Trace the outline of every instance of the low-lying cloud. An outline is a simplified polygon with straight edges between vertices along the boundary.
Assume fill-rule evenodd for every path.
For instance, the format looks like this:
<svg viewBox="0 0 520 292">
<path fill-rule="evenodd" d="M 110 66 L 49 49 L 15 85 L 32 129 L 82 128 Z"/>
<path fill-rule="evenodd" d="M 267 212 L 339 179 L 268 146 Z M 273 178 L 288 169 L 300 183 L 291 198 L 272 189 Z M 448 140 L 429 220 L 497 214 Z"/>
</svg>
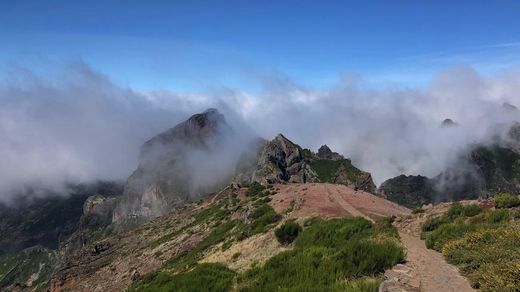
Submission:
<svg viewBox="0 0 520 292">
<path fill-rule="evenodd" d="M 435 176 L 454 160 L 458 152 L 476 142 L 486 141 L 499 127 L 519 118 L 519 111 L 504 109 L 503 104 L 520 105 L 520 70 L 512 68 L 490 77 L 481 75 L 470 67 L 457 67 L 438 73 L 426 88 L 415 89 L 399 84 L 373 86 L 351 76 L 340 78 L 337 83 L 325 89 L 316 89 L 296 83 L 286 78 L 268 78 L 259 92 L 226 88 L 204 93 L 182 93 L 167 91 L 153 91 L 143 92 L 119 86 L 84 64 L 74 64 L 64 69 L 62 76 L 53 78 L 37 76 L 29 70 L 15 69 L 0 86 L 0 199 L 9 199 L 15 189 L 36 184 L 54 188 L 65 182 L 86 182 L 101 179 L 124 179 L 137 167 L 139 148 L 143 142 L 194 114 L 210 107 L 216 107 L 223 113 L 231 126 L 245 123 L 259 135 L 269 139 L 280 132 L 300 145 L 315 149 L 324 144 L 352 159 L 357 166 L 372 173 L 377 183 L 401 173 Z M 445 118 L 452 118 L 459 126 L 444 128 L 439 126 Z"/>
</svg>

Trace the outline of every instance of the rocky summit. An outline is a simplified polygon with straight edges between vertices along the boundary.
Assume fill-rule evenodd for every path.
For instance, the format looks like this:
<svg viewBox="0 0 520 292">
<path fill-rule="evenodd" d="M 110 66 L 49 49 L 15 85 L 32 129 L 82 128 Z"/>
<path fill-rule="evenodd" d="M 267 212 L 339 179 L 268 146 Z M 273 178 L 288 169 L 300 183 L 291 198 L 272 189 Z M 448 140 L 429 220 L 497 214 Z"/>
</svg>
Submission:
<svg viewBox="0 0 520 292">
<path fill-rule="evenodd" d="M 114 210 L 113 217 L 113 222 L 145 221 L 163 214 L 172 208 L 186 201 L 193 195 L 202 190 L 191 187 L 194 185 L 189 168 L 198 167 L 196 163 L 204 164 L 204 161 L 196 162 L 190 160 L 195 160 L 197 155 L 203 156 L 218 156 L 214 153 L 225 140 L 230 138 L 231 130 L 224 117 L 215 109 L 209 109 L 201 113 L 193 115 L 185 121 L 145 142 L 141 149 L 139 166 L 128 179 L 124 187 L 124 194 Z M 217 190 L 220 185 L 207 186 L 204 192 L 209 193 Z"/>
</svg>

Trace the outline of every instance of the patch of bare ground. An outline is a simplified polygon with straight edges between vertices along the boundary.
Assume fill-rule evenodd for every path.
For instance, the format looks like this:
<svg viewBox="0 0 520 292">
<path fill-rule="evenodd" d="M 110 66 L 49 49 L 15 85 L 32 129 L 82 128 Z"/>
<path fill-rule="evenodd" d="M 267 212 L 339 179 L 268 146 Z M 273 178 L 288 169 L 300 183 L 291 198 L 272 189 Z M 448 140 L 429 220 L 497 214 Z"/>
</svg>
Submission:
<svg viewBox="0 0 520 292">
<path fill-rule="evenodd" d="M 325 218 L 342 217 L 352 217 L 359 216 L 364 217 L 372 221 L 378 217 L 395 216 L 402 216 L 410 214 L 410 210 L 406 208 L 382 198 L 360 190 L 357 191 L 345 185 L 333 184 L 310 183 L 308 184 L 277 184 L 274 187 L 277 192 L 272 198 L 270 204 L 277 212 L 281 213 L 287 210 L 292 210 L 289 217 L 294 218 L 317 217 Z"/>
</svg>

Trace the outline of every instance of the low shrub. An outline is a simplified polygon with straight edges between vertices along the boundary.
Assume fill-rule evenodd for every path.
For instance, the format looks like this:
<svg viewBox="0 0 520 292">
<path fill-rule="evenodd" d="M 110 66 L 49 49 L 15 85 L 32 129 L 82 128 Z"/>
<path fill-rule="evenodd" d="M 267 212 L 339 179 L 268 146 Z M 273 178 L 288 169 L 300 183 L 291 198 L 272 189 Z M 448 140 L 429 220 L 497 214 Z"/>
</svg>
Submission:
<svg viewBox="0 0 520 292">
<path fill-rule="evenodd" d="M 267 188 L 257 182 L 252 182 L 249 186 L 247 191 L 246 192 L 246 196 L 253 197 L 257 196 L 261 196 L 264 194 L 264 190 Z"/>
<path fill-rule="evenodd" d="M 144 277 L 129 289 L 130 292 L 135 291 L 151 292 L 160 291 L 223 291 L 230 291 L 235 277 L 236 273 L 225 266 L 217 263 L 206 263 L 197 265 L 192 271 L 173 275 L 171 273 L 163 272 L 152 273 Z"/>
<path fill-rule="evenodd" d="M 424 213 L 425 211 L 422 207 L 418 207 L 418 208 L 413 209 L 412 214 L 417 214 Z"/>
<path fill-rule="evenodd" d="M 488 213 L 486 217 L 490 224 L 491 223 L 498 223 L 500 222 L 509 220 L 511 216 L 510 212 L 508 210 L 500 209 L 498 210 L 492 211 Z"/>
<path fill-rule="evenodd" d="M 366 235 L 373 232 L 371 223 L 363 218 L 358 217 L 350 219 L 337 219 L 323 220 L 317 219 L 308 227 L 305 230 L 296 240 L 295 244 L 299 247 L 312 246 L 337 247 L 345 244 L 353 237 L 364 233 Z"/>
<path fill-rule="evenodd" d="M 421 226 L 421 230 L 424 232 L 428 232 L 432 231 L 436 229 L 441 225 L 449 222 L 450 221 L 447 217 L 443 216 L 439 217 L 430 218 Z"/>
<path fill-rule="evenodd" d="M 439 251 L 441 251 L 443 247 L 448 241 L 456 239 L 460 237 L 464 234 L 475 230 L 476 226 L 471 224 L 467 224 L 461 220 L 457 220 L 456 222 L 443 224 L 430 233 L 426 238 L 425 242 L 427 247 Z"/>
<path fill-rule="evenodd" d="M 516 207 L 520 206 L 520 199 L 518 196 L 514 196 L 508 193 L 503 193 L 495 196 L 495 207 L 500 209 L 503 208 L 509 208 Z"/>
<path fill-rule="evenodd" d="M 452 219 L 463 216 L 464 217 L 471 217 L 477 215 L 481 213 L 482 209 L 478 204 L 460 205 L 462 204 L 455 203 L 449 208 L 446 214 L 446 216 Z"/>
<path fill-rule="evenodd" d="M 255 208 L 249 217 L 251 223 L 245 224 L 241 224 L 238 229 L 236 238 L 240 241 L 245 239 L 251 236 L 259 233 L 263 233 L 270 229 L 273 224 L 281 220 L 282 216 L 275 211 L 272 207 L 265 203 L 259 202 L 255 202 Z"/>
<path fill-rule="evenodd" d="M 285 223 L 280 227 L 275 230 L 275 235 L 279 243 L 286 245 L 292 243 L 296 238 L 300 232 L 301 232 L 302 228 L 299 224 L 293 221 L 290 221 Z"/>
</svg>

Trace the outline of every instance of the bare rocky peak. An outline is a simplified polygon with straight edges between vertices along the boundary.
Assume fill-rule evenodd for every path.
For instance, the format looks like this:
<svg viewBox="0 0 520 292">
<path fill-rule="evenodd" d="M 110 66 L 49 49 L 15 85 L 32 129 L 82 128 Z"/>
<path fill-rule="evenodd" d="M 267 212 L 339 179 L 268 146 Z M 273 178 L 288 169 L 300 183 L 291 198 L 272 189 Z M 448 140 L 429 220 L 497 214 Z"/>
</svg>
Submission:
<svg viewBox="0 0 520 292">
<path fill-rule="evenodd" d="M 336 152 L 334 152 L 326 145 L 322 145 L 318 150 L 317 154 L 315 155 L 320 159 L 339 160 L 345 159 L 345 157 L 341 155 Z"/>
<path fill-rule="evenodd" d="M 223 115 L 215 109 L 209 109 L 203 112 L 193 115 L 185 121 L 166 131 L 157 135 L 151 139 L 145 142 L 141 150 L 141 159 L 146 159 L 146 156 L 157 149 L 154 148 L 165 146 L 176 150 L 181 147 L 190 146 L 206 146 L 208 140 L 216 136 L 217 134 L 226 132 L 231 130 Z"/>
<path fill-rule="evenodd" d="M 192 195 L 194 182 L 189 170 L 204 165 L 204 160 L 200 161 L 201 165 L 193 165 L 194 153 L 202 155 L 213 152 L 218 145 L 230 137 L 232 132 L 223 115 L 215 109 L 209 109 L 203 112 L 193 115 L 185 121 L 145 142 L 141 150 L 139 166 L 135 172 L 129 177 L 125 186 L 124 194 L 113 214 L 113 222 L 119 222 L 131 220 L 145 221 L 163 214 L 175 206 L 186 201 Z M 213 187 L 209 186 L 207 192 L 215 191 L 218 186 Z"/>
</svg>

